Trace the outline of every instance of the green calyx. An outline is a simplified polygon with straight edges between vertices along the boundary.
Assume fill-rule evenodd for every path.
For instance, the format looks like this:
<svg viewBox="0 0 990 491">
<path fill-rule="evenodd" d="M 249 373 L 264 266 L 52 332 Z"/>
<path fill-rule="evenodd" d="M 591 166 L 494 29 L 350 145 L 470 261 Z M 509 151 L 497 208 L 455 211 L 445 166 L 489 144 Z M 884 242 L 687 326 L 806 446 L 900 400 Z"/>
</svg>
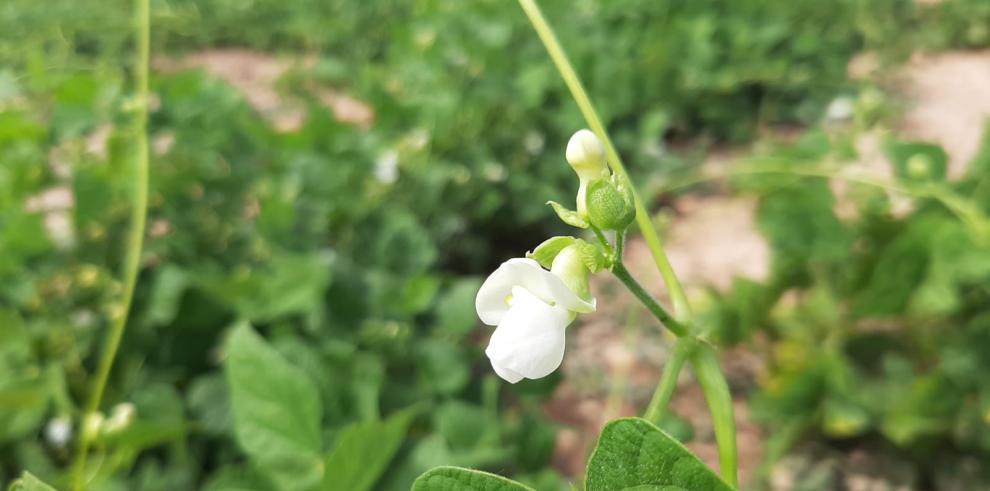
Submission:
<svg viewBox="0 0 990 491">
<path fill-rule="evenodd" d="M 613 175 L 609 178 L 597 179 L 588 183 L 584 196 L 587 219 L 593 225 L 601 229 L 622 231 L 635 219 L 636 213 L 632 190 L 627 183 Z"/>
</svg>

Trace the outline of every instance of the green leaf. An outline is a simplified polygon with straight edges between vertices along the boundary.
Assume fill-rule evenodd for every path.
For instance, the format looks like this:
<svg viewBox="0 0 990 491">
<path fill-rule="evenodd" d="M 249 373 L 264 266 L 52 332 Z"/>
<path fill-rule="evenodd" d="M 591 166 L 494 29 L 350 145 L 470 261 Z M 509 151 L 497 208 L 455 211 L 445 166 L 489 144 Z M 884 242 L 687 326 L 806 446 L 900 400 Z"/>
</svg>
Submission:
<svg viewBox="0 0 990 491">
<path fill-rule="evenodd" d="M 151 322 L 159 324 L 168 324 L 174 319 L 179 308 L 182 297 L 189 283 L 189 278 L 185 271 L 178 267 L 166 264 L 157 272 L 152 289 L 148 310 L 148 317 Z"/>
<path fill-rule="evenodd" d="M 384 472 L 403 441 L 408 427 L 416 412 L 413 408 L 398 412 L 384 421 L 365 422 L 352 424 L 343 430 L 333 451 L 326 460 L 323 482 L 323 489 L 329 491 L 337 490 L 362 491 L 369 490 Z"/>
<path fill-rule="evenodd" d="M 603 430 L 596 448 L 589 461 L 586 481 L 588 491 L 636 489 L 682 489 L 686 491 L 731 491 L 731 488 L 680 443 L 649 422 L 639 418 L 621 418 L 608 423 Z"/>
<path fill-rule="evenodd" d="M 531 252 L 527 252 L 526 257 L 535 260 L 545 268 L 549 269 L 551 267 L 553 260 L 561 250 L 577 241 L 574 237 L 568 236 L 555 236 L 543 242 L 539 245 Z"/>
<path fill-rule="evenodd" d="M 589 226 L 588 222 L 579 216 L 577 212 L 569 209 L 558 203 L 553 201 L 546 202 L 552 207 L 554 211 L 563 222 L 569 225 L 579 228 L 588 228 Z"/>
<path fill-rule="evenodd" d="M 474 306 L 474 300 L 481 285 L 479 278 L 469 277 L 456 281 L 450 286 L 437 303 L 437 326 L 442 331 L 459 335 L 468 334 L 478 323 L 477 317 Z"/>
<path fill-rule="evenodd" d="M 55 488 L 43 482 L 32 474 L 30 472 L 24 471 L 19 479 L 12 482 L 8 488 L 8 491 L 56 491 Z"/>
<path fill-rule="evenodd" d="M 411 491 L 532 491 L 532 489 L 519 483 L 494 474 L 470 469 L 454 467 L 437 467 L 421 475 L 412 485 Z"/>
<path fill-rule="evenodd" d="M 320 416 L 322 412 L 318 389 L 303 371 L 287 361 L 245 323 L 234 328 L 227 345 L 226 374 L 233 412 L 235 435 L 239 444 L 257 466 L 271 477 L 280 489 L 313 489 L 320 480 L 322 462 Z"/>
</svg>

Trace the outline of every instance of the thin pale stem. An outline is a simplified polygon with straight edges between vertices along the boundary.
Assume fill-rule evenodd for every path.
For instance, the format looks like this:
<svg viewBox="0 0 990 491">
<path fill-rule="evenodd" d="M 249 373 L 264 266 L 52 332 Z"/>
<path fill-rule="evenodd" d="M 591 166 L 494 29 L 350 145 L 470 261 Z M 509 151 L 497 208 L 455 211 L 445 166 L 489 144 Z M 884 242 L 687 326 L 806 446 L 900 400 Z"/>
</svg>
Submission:
<svg viewBox="0 0 990 491">
<path fill-rule="evenodd" d="M 710 181 L 745 175 L 774 174 L 792 175 L 812 178 L 835 179 L 876 187 L 907 196 L 919 198 L 930 198 L 940 202 L 971 230 L 978 238 L 986 238 L 990 231 L 990 220 L 970 201 L 941 186 L 935 185 L 915 185 L 892 183 L 876 177 L 844 173 L 839 169 L 820 167 L 796 167 L 792 166 L 778 167 L 765 165 L 752 167 L 734 167 L 718 172 L 709 172 L 675 181 L 663 186 L 663 191 L 671 191 Z"/>
<path fill-rule="evenodd" d="M 613 250 L 611 245 L 607 238 L 604 234 L 597 226 L 591 225 L 590 227 L 601 244 L 606 250 L 606 253 L 611 254 Z"/>
<path fill-rule="evenodd" d="M 123 294 L 105 342 L 93 381 L 93 387 L 82 417 L 83 424 L 72 473 L 74 490 L 80 491 L 86 488 L 85 476 L 88 453 L 95 436 L 94 431 L 87 431 L 85 424 L 89 417 L 99 409 L 113 363 L 122 339 L 134 294 L 138 274 L 147 213 L 149 163 L 147 131 L 149 80 L 150 28 L 150 0 L 134 0 L 136 47 L 134 72 L 135 92 L 133 127 L 134 148 L 131 215 L 122 276 Z"/>
<path fill-rule="evenodd" d="M 678 339 L 670 356 L 664 366 L 662 376 L 655 392 L 644 414 L 644 418 L 654 423 L 659 424 L 672 397 L 683 365 L 696 346 L 695 340 L 686 337 Z"/>
</svg>

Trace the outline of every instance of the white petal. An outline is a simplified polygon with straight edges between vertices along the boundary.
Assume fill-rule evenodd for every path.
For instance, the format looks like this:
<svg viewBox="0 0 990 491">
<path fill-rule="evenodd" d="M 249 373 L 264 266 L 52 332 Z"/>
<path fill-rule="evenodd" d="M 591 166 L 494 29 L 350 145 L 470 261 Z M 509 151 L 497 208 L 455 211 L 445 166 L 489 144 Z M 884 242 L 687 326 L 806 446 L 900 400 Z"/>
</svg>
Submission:
<svg viewBox="0 0 990 491">
<path fill-rule="evenodd" d="M 526 258 L 513 258 L 505 262 L 487 278 L 481 287 L 476 298 L 476 309 L 481 320 L 488 325 L 498 325 L 509 308 L 508 300 L 514 286 L 521 286 L 544 301 L 571 311 L 581 313 L 593 312 L 596 308 L 595 299 L 589 302 L 582 299 L 565 285 L 561 279 L 541 267 L 536 261 Z"/>
<path fill-rule="evenodd" d="M 486 352 L 497 374 L 511 383 L 519 381 L 522 377 L 533 379 L 545 377 L 560 366 L 565 348 L 565 329 L 572 317 L 568 310 L 560 306 L 551 306 L 523 288 L 517 287 L 512 289 L 513 300 L 511 308 L 506 312 L 490 340 Z"/>
<path fill-rule="evenodd" d="M 523 375 L 513 371 L 510 369 L 493 364 L 493 368 L 497 375 L 503 379 L 509 382 L 514 384 L 518 382 L 524 378 Z"/>
</svg>

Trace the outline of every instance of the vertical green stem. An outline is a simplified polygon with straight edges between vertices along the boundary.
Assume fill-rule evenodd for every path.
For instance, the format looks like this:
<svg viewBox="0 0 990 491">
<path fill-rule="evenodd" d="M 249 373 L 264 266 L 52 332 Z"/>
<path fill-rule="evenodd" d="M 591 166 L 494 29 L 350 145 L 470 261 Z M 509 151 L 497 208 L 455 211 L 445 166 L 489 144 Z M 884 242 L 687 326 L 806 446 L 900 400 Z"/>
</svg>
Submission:
<svg viewBox="0 0 990 491">
<path fill-rule="evenodd" d="M 719 450 L 720 466 L 722 475 L 728 483 L 734 487 L 738 487 L 737 464 L 736 431 L 733 410 L 733 403 L 727 382 L 719 366 L 719 362 L 714 349 L 707 345 L 702 345 L 691 354 L 690 359 L 694 373 L 704 394 L 712 417 L 716 439 Z"/>
<path fill-rule="evenodd" d="M 85 476 L 87 456 L 95 435 L 84 427 L 88 417 L 99 409 L 113 363 L 121 342 L 133 298 L 138 274 L 147 213 L 149 162 L 147 129 L 149 89 L 150 23 L 150 0 L 134 0 L 134 14 L 136 45 L 134 73 L 135 92 L 133 122 L 134 150 L 131 212 L 122 277 L 124 287 L 118 310 L 112 321 L 98 364 L 91 393 L 83 414 L 79 443 L 72 470 L 73 488 L 80 491 L 86 488 Z"/>
<path fill-rule="evenodd" d="M 684 337 L 678 339 L 670 356 L 664 366 L 661 379 L 648 407 L 644 414 L 644 418 L 658 425 L 665 410 L 671 399 L 677 384 L 680 372 L 684 363 L 695 348 L 696 343 L 692 338 Z"/>
<path fill-rule="evenodd" d="M 570 91 L 590 128 L 603 142 L 610 165 L 615 173 L 628 182 L 631 182 L 624 165 L 605 129 L 580 80 L 551 28 L 534 0 L 518 0 L 521 6 L 531 22 Z M 635 191 L 635 187 L 631 186 L 634 196 L 637 224 L 668 289 L 678 319 L 685 322 L 691 319 L 691 310 L 683 289 L 665 253 L 663 244 L 641 199 Z"/>
<path fill-rule="evenodd" d="M 690 358 L 712 414 L 720 456 L 722 474 L 731 485 L 736 486 L 737 482 L 735 427 L 732 402 L 726 381 L 718 366 L 718 361 L 713 350 L 702 345 Z M 612 170 L 623 179 L 631 183 L 624 165 L 582 84 L 554 33 L 534 0 L 518 0 L 570 91 L 590 128 L 603 142 Z M 674 314 L 677 320 L 690 327 L 692 320 L 691 309 L 684 291 L 665 253 L 663 244 L 641 199 L 632 186 L 634 196 L 637 224 L 666 285 L 674 306 Z M 647 301 L 651 297 L 631 288 L 633 292 L 656 315 L 660 312 Z M 671 370 L 662 378 L 676 378 L 676 370 Z M 661 385 L 660 398 L 663 402 L 663 390 L 667 389 Z M 625 272 L 620 260 L 616 261 L 620 266 L 619 271 Z M 626 286 L 637 284 L 633 281 Z"/>
</svg>

